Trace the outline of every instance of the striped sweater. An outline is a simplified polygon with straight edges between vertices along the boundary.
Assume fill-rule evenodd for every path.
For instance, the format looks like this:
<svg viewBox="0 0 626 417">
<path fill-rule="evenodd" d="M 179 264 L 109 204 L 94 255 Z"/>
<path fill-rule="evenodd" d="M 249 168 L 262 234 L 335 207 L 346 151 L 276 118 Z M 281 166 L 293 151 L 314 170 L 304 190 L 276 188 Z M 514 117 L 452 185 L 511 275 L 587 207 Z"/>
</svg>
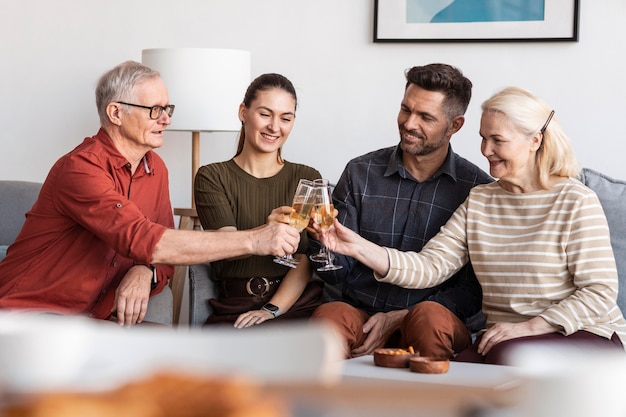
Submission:
<svg viewBox="0 0 626 417">
<path fill-rule="evenodd" d="M 483 290 L 483 310 L 489 327 L 498 322 L 522 322 L 539 315 L 566 336 L 582 329 L 609 339 L 615 331 L 626 343 L 626 322 L 617 304 L 618 278 L 615 261 L 611 246 L 608 225 L 596 194 L 575 179 L 558 182 L 552 189 L 520 194 L 510 193 L 501 188 L 497 182 L 476 186 L 465 201 L 436 236 L 419 252 L 404 252 L 387 248 L 391 268 L 385 277 L 375 276 L 379 281 L 391 283 L 407 288 L 427 288 L 441 283 L 470 260 Z"/>
</svg>

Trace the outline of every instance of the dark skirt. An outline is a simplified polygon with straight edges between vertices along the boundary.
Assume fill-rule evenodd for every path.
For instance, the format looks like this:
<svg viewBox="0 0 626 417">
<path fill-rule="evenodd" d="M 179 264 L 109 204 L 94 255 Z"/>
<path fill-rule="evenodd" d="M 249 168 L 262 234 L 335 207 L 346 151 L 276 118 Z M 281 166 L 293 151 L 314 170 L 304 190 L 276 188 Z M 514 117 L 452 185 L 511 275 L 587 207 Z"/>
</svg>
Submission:
<svg viewBox="0 0 626 417">
<path fill-rule="evenodd" d="M 509 356 L 512 350 L 521 345 L 528 345 L 560 344 L 564 346 L 592 347 L 598 349 L 602 348 L 623 351 L 623 346 L 621 341 L 615 332 L 610 340 L 601 336 L 582 330 L 580 330 L 570 335 L 566 336 L 560 333 L 552 333 L 534 336 L 528 336 L 510 339 L 499 343 L 492 347 L 490 351 L 484 356 L 478 353 L 478 346 L 484 333 L 478 336 L 475 342 L 468 348 L 460 353 L 454 360 L 461 362 L 482 363 L 500 365 L 510 365 L 509 360 Z"/>
<path fill-rule="evenodd" d="M 205 325 L 224 324 L 234 324 L 239 315 L 248 311 L 261 309 L 272 297 L 279 286 L 275 286 L 269 290 L 265 295 L 232 297 L 213 299 L 208 300 L 213 309 L 213 313 L 207 320 Z M 323 281 L 317 279 L 313 279 L 308 283 L 300 297 L 288 311 L 272 320 L 265 321 L 262 325 L 267 323 L 280 322 L 284 320 L 303 319 L 308 319 L 316 308 L 323 302 Z"/>
</svg>

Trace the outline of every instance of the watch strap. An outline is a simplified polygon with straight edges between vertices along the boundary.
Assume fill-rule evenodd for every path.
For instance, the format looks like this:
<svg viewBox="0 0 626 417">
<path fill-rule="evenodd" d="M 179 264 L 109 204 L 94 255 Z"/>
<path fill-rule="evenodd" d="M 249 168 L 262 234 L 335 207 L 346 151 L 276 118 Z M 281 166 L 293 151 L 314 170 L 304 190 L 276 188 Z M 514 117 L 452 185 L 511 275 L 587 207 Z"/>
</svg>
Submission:
<svg viewBox="0 0 626 417">
<path fill-rule="evenodd" d="M 152 270 L 152 274 L 153 274 L 151 282 L 151 291 L 155 289 L 158 285 L 158 277 L 156 267 L 153 265 L 152 265 L 147 266 Z"/>
<path fill-rule="evenodd" d="M 279 307 L 275 305 L 270 303 L 266 303 L 262 308 L 262 309 L 271 313 L 274 317 L 278 317 L 280 315 L 280 311 Z"/>
</svg>

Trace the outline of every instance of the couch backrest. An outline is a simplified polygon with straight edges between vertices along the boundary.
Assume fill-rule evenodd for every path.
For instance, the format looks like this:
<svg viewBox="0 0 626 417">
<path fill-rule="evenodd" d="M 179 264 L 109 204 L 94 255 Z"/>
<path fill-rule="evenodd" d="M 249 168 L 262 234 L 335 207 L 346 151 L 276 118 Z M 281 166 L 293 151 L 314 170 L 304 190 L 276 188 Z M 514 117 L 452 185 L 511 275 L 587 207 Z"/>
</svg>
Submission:
<svg viewBox="0 0 626 417">
<path fill-rule="evenodd" d="M 30 210 L 37 198 L 42 184 L 41 183 L 22 181 L 6 181 L 0 181 L 0 245 L 9 245 L 15 240 L 25 220 L 25 213 Z"/>
<path fill-rule="evenodd" d="M 626 313 L 626 181 L 616 180 L 598 172 L 588 168 L 584 168 L 579 179 L 596 193 L 602 205 L 609 225 L 611 237 L 611 242 L 615 257 L 619 276 L 619 285 L 618 304 L 625 315 Z"/>
</svg>

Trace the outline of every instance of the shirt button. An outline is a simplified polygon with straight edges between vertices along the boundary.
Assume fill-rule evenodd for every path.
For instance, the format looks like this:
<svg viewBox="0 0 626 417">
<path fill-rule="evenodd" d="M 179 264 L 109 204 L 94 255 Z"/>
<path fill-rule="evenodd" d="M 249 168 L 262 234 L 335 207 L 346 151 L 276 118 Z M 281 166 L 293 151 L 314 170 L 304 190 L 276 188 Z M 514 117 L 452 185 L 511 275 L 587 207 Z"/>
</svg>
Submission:
<svg viewBox="0 0 626 417">
<path fill-rule="evenodd" d="M 116 206 L 117 208 L 121 208 L 122 206 L 122 204 L 121 203 L 117 203 Z"/>
</svg>

